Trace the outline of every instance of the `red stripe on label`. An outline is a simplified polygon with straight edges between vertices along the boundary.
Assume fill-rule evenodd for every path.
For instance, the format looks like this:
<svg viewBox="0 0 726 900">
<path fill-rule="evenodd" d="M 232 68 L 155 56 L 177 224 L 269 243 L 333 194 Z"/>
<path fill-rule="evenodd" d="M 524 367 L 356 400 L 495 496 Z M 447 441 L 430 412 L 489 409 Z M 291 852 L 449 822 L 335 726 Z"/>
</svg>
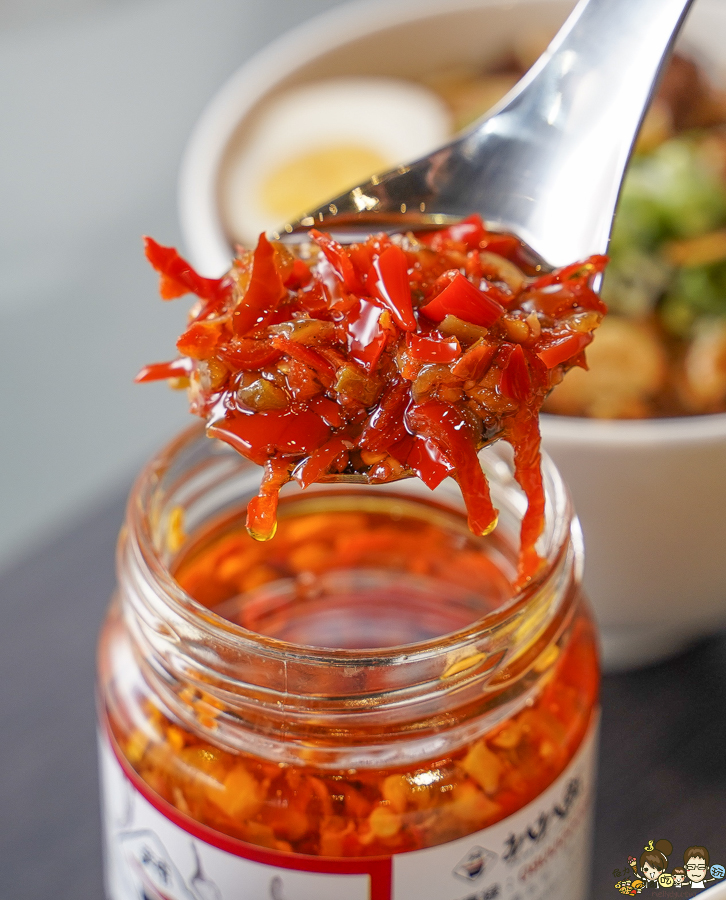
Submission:
<svg viewBox="0 0 726 900">
<path fill-rule="evenodd" d="M 102 727 L 118 763 L 136 791 L 164 817 L 195 838 L 233 855 L 276 868 L 325 874 L 368 874 L 371 882 L 370 900 L 392 900 L 392 857 L 371 857 L 344 859 L 305 856 L 301 854 L 289 853 L 262 848 L 223 834 L 189 817 L 151 790 L 130 765 L 117 744 L 106 717 L 102 715 Z"/>
</svg>

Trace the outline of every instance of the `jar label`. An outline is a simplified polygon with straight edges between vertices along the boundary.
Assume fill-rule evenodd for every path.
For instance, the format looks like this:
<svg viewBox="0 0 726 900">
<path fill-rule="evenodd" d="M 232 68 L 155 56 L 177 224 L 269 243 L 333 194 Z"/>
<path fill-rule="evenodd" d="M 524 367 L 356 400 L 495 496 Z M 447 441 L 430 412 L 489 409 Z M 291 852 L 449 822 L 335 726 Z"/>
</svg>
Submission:
<svg viewBox="0 0 726 900">
<path fill-rule="evenodd" d="M 346 900 L 562 900 L 584 900 L 588 896 L 592 819 L 594 800 L 597 736 L 596 717 L 577 754 L 556 781 L 531 803 L 492 826 L 461 839 L 427 849 L 397 854 L 392 857 L 333 860 L 267 850 L 223 835 L 188 818 L 150 790 L 118 752 L 107 733 L 100 736 L 100 756 L 104 819 L 106 892 L 108 900 Z"/>
</svg>

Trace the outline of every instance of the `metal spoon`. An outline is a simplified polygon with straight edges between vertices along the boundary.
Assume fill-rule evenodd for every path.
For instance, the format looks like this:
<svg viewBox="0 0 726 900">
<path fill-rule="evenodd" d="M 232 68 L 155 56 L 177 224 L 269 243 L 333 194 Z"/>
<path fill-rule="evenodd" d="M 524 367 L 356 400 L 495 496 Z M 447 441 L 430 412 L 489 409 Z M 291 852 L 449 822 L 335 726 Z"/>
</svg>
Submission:
<svg viewBox="0 0 726 900">
<path fill-rule="evenodd" d="M 549 266 L 561 266 L 606 250 L 623 175 L 642 119 L 664 62 L 693 0 L 581 0 L 539 61 L 486 117 L 465 133 L 423 159 L 373 178 L 328 202 L 280 231 L 295 236 L 315 225 L 329 230 L 354 229 L 368 233 L 382 227 L 397 231 L 433 226 L 477 212 L 494 229 L 513 232 Z"/>
<path fill-rule="evenodd" d="M 492 229 L 512 232 L 529 246 L 545 268 L 562 266 L 606 250 L 623 177 L 640 126 L 662 67 L 693 0 L 581 0 L 538 62 L 486 117 L 452 142 L 420 160 L 378 176 L 329 201 L 276 234 L 298 242 L 306 230 L 317 225 L 347 241 L 382 228 L 392 231 L 437 227 L 477 211 Z M 322 481 L 368 483 L 366 473 L 326 475 Z"/>
</svg>

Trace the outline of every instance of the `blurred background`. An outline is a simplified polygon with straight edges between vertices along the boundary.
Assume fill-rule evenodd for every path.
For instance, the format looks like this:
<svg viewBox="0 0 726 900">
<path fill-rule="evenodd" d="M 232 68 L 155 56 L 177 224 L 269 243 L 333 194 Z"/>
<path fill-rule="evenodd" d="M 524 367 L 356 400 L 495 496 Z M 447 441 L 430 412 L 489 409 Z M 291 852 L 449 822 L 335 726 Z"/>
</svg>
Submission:
<svg viewBox="0 0 726 900">
<path fill-rule="evenodd" d="M 180 245 L 176 199 L 176 181 L 181 154 L 193 124 L 217 87 L 252 53 L 280 32 L 337 3 L 331 0 L 4 0 L 0 5 L 0 351 L 3 384 L 0 405 L 0 570 L 24 556 L 43 540 L 65 529 L 112 491 L 123 492 L 144 458 L 189 421 L 183 394 L 171 395 L 165 385 L 135 386 L 132 378 L 143 363 L 173 357 L 173 336 L 180 331 L 188 304 L 163 305 L 157 297 L 157 279 L 143 257 L 141 234 L 150 233 L 163 243 Z"/>
</svg>

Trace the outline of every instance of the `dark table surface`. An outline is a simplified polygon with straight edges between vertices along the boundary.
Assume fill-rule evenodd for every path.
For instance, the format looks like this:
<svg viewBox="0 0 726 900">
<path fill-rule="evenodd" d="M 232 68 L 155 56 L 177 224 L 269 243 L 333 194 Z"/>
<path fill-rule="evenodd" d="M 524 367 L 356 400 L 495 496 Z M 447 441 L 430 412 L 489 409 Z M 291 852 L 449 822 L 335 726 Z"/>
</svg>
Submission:
<svg viewBox="0 0 726 900">
<path fill-rule="evenodd" d="M 114 544 L 123 513 L 123 496 L 119 494 L 0 577 L 0 744 L 2 755 L 0 774 L 0 898 L 11 900 L 99 900 L 102 896 L 100 827 L 96 766 L 94 698 L 95 640 L 114 581 Z M 700 843 L 710 849 L 712 862 L 726 863 L 726 638 L 720 635 L 698 645 L 674 660 L 635 673 L 608 675 L 603 681 L 601 758 L 592 889 L 592 900 L 615 897 L 613 870 L 625 868 L 629 854 L 638 856 L 649 839 L 668 838 L 677 849 Z"/>
</svg>

